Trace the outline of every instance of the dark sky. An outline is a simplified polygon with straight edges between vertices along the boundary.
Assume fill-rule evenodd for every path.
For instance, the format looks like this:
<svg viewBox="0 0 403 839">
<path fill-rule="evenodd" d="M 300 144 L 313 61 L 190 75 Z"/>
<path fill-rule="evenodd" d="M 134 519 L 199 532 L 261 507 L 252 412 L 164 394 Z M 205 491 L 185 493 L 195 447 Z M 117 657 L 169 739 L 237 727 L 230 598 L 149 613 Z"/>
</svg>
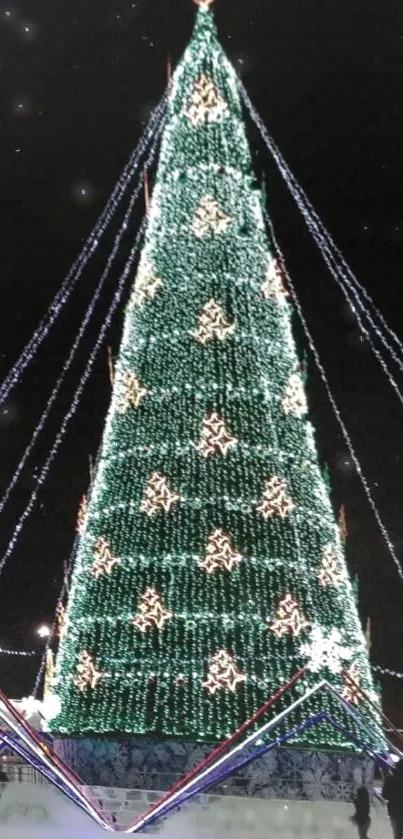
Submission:
<svg viewBox="0 0 403 839">
<path fill-rule="evenodd" d="M 140 135 L 148 115 L 165 90 L 167 53 L 177 62 L 189 38 L 195 10 L 191 0 L 109 0 L 105 2 L 32 0 L 15 4 L 12 0 L 0 8 L 0 197 L 1 309 L 0 378 L 7 373 L 52 299 L 90 231 Z M 349 262 L 394 329 L 403 337 L 402 276 L 403 239 L 402 178 L 403 11 L 400 0 L 280 0 L 217 0 L 216 12 L 222 43 L 242 74 L 249 93 L 294 172 Z M 265 175 L 269 208 L 307 317 L 379 508 L 403 563 L 402 409 L 357 329 L 357 325 L 317 254 L 268 154 L 251 129 L 257 174 Z M 88 483 L 88 453 L 96 454 L 110 392 L 105 347 L 79 410 L 29 521 L 0 579 L 0 646 L 39 650 L 35 629 L 43 621 L 51 621 L 62 578 L 62 565 L 72 546 L 77 504 Z M 348 561 L 352 573 L 359 576 L 361 616 L 373 618 L 373 662 L 403 671 L 403 587 L 377 529 L 313 365 L 308 358 L 311 405 L 323 459 L 329 465 L 336 507 L 345 502 L 349 523 Z M 42 410 L 96 284 L 100 266 L 96 264 L 83 277 L 59 325 L 0 414 L 0 489 L 4 491 Z M 111 298 L 118 274 L 115 270 L 107 286 L 99 312 L 40 442 L 1 518 L 0 549 L 4 552 L 63 416 Z M 0 685 L 15 696 L 31 690 L 38 659 L 20 660 L 0 656 Z M 403 682 L 382 679 L 386 705 L 398 723 L 403 725 Z M 117 352 L 122 310 L 109 338 Z M 106 241 L 110 250 L 117 228 L 116 224 Z M 303 352 L 305 341 L 296 328 Z M 107 245 L 99 252 L 106 259 Z"/>
</svg>

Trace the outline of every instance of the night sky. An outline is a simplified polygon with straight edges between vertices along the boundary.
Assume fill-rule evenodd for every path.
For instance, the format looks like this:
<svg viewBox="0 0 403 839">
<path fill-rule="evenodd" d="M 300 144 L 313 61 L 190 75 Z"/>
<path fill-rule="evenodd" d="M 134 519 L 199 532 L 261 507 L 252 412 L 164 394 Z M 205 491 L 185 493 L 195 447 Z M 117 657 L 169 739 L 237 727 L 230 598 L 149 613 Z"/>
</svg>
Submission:
<svg viewBox="0 0 403 839">
<path fill-rule="evenodd" d="M 0 378 L 4 378 L 39 322 L 92 229 L 151 112 L 165 90 L 168 53 L 176 64 L 189 39 L 195 10 L 192 0 L 113 0 L 102 2 L 32 0 L 15 4 L 0 5 L 0 251 L 1 255 Z M 277 144 L 352 268 L 391 325 L 403 339 L 402 274 L 403 244 L 402 176 L 403 12 L 400 0 L 313 0 L 303 3 L 299 0 L 216 0 L 216 15 L 222 42 Z M 403 564 L 403 408 L 380 369 L 337 287 L 325 268 L 268 153 L 250 125 L 257 174 L 266 181 L 268 206 L 307 318 L 379 509 Z M 110 393 L 105 345 L 79 409 L 23 533 L 0 578 L 0 647 L 41 651 L 37 626 L 51 621 L 62 581 L 62 567 L 72 547 L 77 505 L 88 484 L 88 457 L 96 455 Z M 346 505 L 349 529 L 348 560 L 351 573 L 358 578 L 362 619 L 372 618 L 374 663 L 403 672 L 403 587 L 374 520 L 314 366 L 308 355 L 310 405 L 323 460 L 330 470 L 335 508 Z M 83 276 L 58 325 L 0 413 L 0 490 L 3 494 L 37 422 L 77 330 L 118 229 L 116 221 L 100 250 L 100 259 Z M 1 516 L 0 547 L 2 556 L 60 425 L 112 297 L 121 263 L 111 276 L 91 328 L 31 459 Z M 30 693 L 40 658 L 18 659 L 0 655 L 0 686 L 13 696 Z M 382 678 L 385 706 L 398 724 L 403 725 L 403 681 Z M 117 353 L 123 312 L 121 307 L 107 342 Z M 308 348 L 296 321 L 296 334 L 303 355 Z"/>
</svg>

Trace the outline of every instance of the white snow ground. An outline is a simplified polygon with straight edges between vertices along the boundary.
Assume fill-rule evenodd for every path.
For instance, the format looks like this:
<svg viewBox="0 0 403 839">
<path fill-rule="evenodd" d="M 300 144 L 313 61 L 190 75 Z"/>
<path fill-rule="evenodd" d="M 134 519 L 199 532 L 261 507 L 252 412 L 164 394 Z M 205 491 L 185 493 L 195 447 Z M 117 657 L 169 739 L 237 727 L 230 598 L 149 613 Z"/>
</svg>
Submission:
<svg viewBox="0 0 403 839">
<path fill-rule="evenodd" d="M 89 817 L 56 789 L 46 784 L 14 783 L 7 783 L 0 799 L 0 839 L 52 839 L 95 839 L 108 834 Z"/>
<path fill-rule="evenodd" d="M 161 824 L 155 832 L 160 834 L 162 839 L 357 839 L 357 831 L 349 819 L 353 809 L 350 805 L 323 801 L 313 802 L 286 801 L 208 796 L 203 803 L 195 803 Z M 92 839 L 108 835 L 83 812 L 56 790 L 45 784 L 8 783 L 0 801 L 0 839 Z M 122 790 L 104 790 L 105 798 L 113 799 L 119 822 L 127 823 L 143 810 L 146 802 L 141 800 L 132 801 L 133 792 Z M 372 809 L 372 824 L 369 835 L 372 839 L 389 839 L 391 833 L 385 810 L 379 805 Z"/>
</svg>

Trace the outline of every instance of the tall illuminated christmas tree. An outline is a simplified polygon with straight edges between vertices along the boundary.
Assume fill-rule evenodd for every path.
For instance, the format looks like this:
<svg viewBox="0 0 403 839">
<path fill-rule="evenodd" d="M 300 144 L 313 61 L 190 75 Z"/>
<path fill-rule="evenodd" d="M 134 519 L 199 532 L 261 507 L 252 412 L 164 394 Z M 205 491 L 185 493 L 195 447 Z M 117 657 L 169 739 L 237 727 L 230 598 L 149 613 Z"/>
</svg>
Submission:
<svg viewBox="0 0 403 839">
<path fill-rule="evenodd" d="M 297 351 L 291 329 L 292 310 L 285 284 L 265 231 L 262 195 L 253 172 L 235 73 L 217 41 L 212 12 L 207 3 L 200 6 L 193 38 L 173 77 L 157 175 L 150 208 L 144 248 L 126 312 L 113 393 L 88 506 L 81 509 L 79 543 L 75 560 L 68 609 L 58 656 L 55 690 L 61 701 L 61 711 L 51 726 L 60 736 L 145 736 L 203 742 L 223 740 L 301 667 L 308 665 L 301 692 L 325 677 L 349 700 L 360 701 L 343 674 L 347 670 L 364 690 L 373 694 L 367 651 L 328 490 L 321 472 Z M 321 724 L 299 738 L 309 748 L 345 747 L 345 738 Z M 330 697 L 318 696 L 300 710 L 299 720 L 324 707 L 337 708 Z"/>
</svg>

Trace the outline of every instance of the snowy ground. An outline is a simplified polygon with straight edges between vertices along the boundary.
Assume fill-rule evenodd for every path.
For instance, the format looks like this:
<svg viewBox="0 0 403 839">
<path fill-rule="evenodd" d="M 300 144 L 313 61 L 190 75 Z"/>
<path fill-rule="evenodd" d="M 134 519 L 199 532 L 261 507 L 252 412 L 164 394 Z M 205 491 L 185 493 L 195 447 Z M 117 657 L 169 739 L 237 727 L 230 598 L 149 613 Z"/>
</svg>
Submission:
<svg viewBox="0 0 403 839">
<path fill-rule="evenodd" d="M 101 836 L 106 837 L 106 833 L 66 797 L 50 786 L 43 784 L 8 783 L 5 787 L 0 800 L 0 839 L 65 839 L 94 839 Z"/>
<path fill-rule="evenodd" d="M 161 839 L 356 839 L 357 830 L 350 822 L 351 806 L 339 803 L 323 802 L 308 802 L 211 797 L 205 805 L 195 804 L 162 823 L 156 832 L 161 834 Z M 102 829 L 60 793 L 47 785 L 9 783 L 0 799 L 0 839 L 68 839 L 94 839 L 107 834 Z M 389 839 L 391 833 L 384 808 L 375 807 L 372 813 L 371 839 Z M 137 815 L 139 809 L 122 800 L 121 821 L 128 822 Z"/>
</svg>

